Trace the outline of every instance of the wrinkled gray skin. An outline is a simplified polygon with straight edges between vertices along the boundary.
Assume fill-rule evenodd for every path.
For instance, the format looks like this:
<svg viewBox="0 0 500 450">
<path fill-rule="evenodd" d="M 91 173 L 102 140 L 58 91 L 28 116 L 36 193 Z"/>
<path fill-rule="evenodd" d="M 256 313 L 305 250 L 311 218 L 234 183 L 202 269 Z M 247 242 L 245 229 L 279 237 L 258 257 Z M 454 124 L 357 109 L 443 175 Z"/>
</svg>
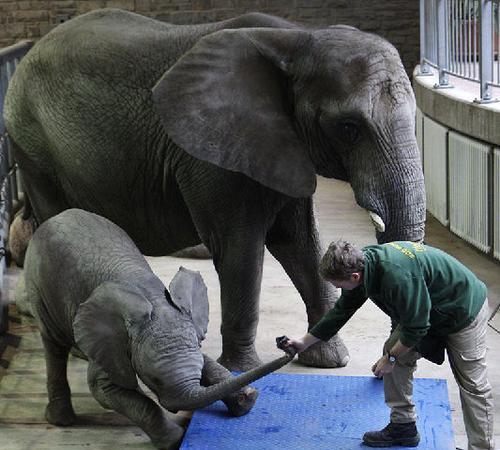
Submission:
<svg viewBox="0 0 500 450">
<path fill-rule="evenodd" d="M 246 369 L 259 363 L 254 344 L 256 330 L 264 251 L 267 247 L 285 269 L 305 302 L 309 325 L 315 324 L 336 300 L 336 293 L 317 274 L 321 254 L 311 202 L 318 174 L 351 182 L 357 203 L 382 217 L 386 232 L 376 234 L 379 242 L 423 239 L 425 210 L 424 184 L 414 130 L 415 103 L 411 87 L 397 52 L 385 39 L 350 28 L 304 29 L 278 18 L 254 13 L 218 23 L 178 27 L 126 12 L 105 10 L 83 15 L 60 26 L 39 41 L 19 65 L 8 92 L 5 108 L 6 121 L 37 220 L 41 222 L 71 206 L 101 214 L 124 228 L 144 254 L 163 255 L 203 242 L 212 254 L 221 285 L 223 351 L 219 361 L 230 369 Z M 328 367 L 347 364 L 348 352 L 338 336 L 327 343 L 317 344 L 299 356 L 304 364 Z"/>
<path fill-rule="evenodd" d="M 208 301 L 206 287 L 199 273 L 181 268 L 170 284 L 169 292 L 153 273 L 142 255 L 124 231 L 106 219 L 83 210 L 69 209 L 43 223 L 34 234 L 26 255 L 24 277 L 28 306 L 38 321 L 46 354 L 48 402 L 45 418 L 54 425 L 70 425 L 75 421 L 66 374 L 68 354 L 72 347 L 89 360 L 88 381 L 91 392 L 101 405 L 125 415 L 144 430 L 159 449 L 176 448 L 183 434 L 183 429 L 167 418 L 164 410 L 140 390 L 136 375 L 155 393 L 161 405 L 168 410 L 188 410 L 203 407 L 219 399 L 223 400 L 233 415 L 243 415 L 251 409 L 257 397 L 257 390 L 244 386 L 285 364 L 293 357 L 285 356 L 234 378 L 228 370 L 201 353 L 200 344 L 206 332 L 208 321 Z"/>
</svg>

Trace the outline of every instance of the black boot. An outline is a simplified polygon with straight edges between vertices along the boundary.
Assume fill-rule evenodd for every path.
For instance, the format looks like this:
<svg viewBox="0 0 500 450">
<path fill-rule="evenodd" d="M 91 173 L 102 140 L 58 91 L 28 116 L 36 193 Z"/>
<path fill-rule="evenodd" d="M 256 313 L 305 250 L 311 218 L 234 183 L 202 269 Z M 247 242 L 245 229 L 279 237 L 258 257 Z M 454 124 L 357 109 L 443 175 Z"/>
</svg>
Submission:
<svg viewBox="0 0 500 450">
<path fill-rule="evenodd" d="M 420 439 L 415 422 L 405 423 L 396 423 L 390 422 L 385 428 L 379 431 L 374 431 L 366 432 L 363 437 L 363 443 L 368 446 L 373 447 L 386 447 L 397 446 L 416 447 L 419 443 Z"/>
</svg>

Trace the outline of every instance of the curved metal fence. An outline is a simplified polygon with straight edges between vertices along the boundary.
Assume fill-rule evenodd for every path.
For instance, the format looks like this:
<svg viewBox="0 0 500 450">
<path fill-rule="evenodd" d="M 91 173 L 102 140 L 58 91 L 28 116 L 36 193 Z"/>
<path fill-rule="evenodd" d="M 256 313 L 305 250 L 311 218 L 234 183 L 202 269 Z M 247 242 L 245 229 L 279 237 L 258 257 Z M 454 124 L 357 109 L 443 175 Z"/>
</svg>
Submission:
<svg viewBox="0 0 500 450">
<path fill-rule="evenodd" d="M 6 253 L 5 247 L 8 237 L 9 228 L 13 215 L 20 205 L 20 199 L 22 192 L 20 180 L 16 172 L 17 167 L 14 161 L 11 147 L 8 136 L 6 132 L 3 116 L 3 105 L 9 82 L 20 60 L 28 51 L 34 43 L 26 41 L 0 50 L 0 333 L 5 331 L 7 315 L 6 313 L 7 303 L 3 301 L 5 292 L 4 279 L 4 274 L 6 267 L 5 255 Z"/>
<path fill-rule="evenodd" d="M 480 84 L 480 95 L 479 102 L 492 102 L 491 87 L 500 87 L 500 0 L 420 0 L 420 75 L 431 74 L 429 66 L 435 67 L 439 72 L 439 84 L 435 87 L 440 88 L 452 87 L 447 79 L 449 74 L 469 80 L 475 81 Z"/>
</svg>

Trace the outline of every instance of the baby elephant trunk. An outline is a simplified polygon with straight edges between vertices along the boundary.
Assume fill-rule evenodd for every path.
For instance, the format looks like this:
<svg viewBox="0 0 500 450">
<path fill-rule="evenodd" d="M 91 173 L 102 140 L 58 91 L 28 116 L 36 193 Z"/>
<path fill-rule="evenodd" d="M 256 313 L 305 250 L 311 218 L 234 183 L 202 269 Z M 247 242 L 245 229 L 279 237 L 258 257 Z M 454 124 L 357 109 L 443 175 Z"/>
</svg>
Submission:
<svg viewBox="0 0 500 450">
<path fill-rule="evenodd" d="M 275 371 L 282 367 L 292 360 L 293 356 L 288 354 L 235 377 L 231 377 L 221 382 L 211 386 L 205 387 L 198 385 L 191 387 L 187 393 L 173 400 L 168 402 L 168 409 L 172 411 L 185 410 L 192 410 L 202 408 L 216 401 L 221 399 L 266 375 Z"/>
</svg>

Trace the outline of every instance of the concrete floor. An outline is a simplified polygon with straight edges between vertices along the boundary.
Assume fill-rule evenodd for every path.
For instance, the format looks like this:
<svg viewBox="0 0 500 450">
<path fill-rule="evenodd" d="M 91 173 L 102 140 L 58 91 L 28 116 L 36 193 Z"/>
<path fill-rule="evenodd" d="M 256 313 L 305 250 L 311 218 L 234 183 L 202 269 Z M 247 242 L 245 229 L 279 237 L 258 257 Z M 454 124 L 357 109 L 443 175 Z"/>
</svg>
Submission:
<svg viewBox="0 0 500 450">
<path fill-rule="evenodd" d="M 19 317 L 13 306 L 10 334 L 3 341 L 6 346 L 0 366 L 0 446 L 1 450 L 73 449 L 77 450 L 91 448 L 98 450 L 124 449 L 133 450 L 154 448 L 142 431 L 117 414 L 102 410 L 89 393 L 86 383 L 86 363 L 71 357 L 69 372 L 75 410 L 79 416 L 79 425 L 64 429 L 51 426 L 44 421 L 43 414 L 46 400 L 43 352 L 36 328 L 28 319 Z M 256 346 L 262 359 L 268 360 L 278 355 L 273 341 L 276 336 L 284 334 L 291 336 L 303 334 L 306 329 L 305 309 L 296 290 L 277 261 L 267 252 L 265 262 L 260 309 L 261 313 Z M 315 198 L 320 233 L 324 247 L 331 241 L 343 237 L 360 246 L 374 243 L 374 233 L 366 212 L 356 205 L 349 185 L 321 178 Z M 351 360 L 346 368 L 338 369 L 312 369 L 293 363 L 280 370 L 291 373 L 309 373 L 343 375 L 371 375 L 370 367 L 379 356 L 389 328 L 389 319 L 368 301 L 340 333 L 351 352 Z M 500 303 L 500 264 L 475 250 L 451 234 L 433 219 L 429 217 L 426 241 L 454 255 L 471 268 L 488 285 L 491 310 Z M 220 351 L 220 312 L 218 279 L 210 261 L 163 257 L 147 259 L 155 272 L 167 285 L 180 265 L 200 271 L 207 283 L 211 309 L 208 334 L 203 346 L 206 353 L 216 359 Z M 457 388 L 448 365 L 437 366 L 425 361 L 420 361 L 417 377 L 446 378 L 448 382 L 457 447 L 465 449 L 466 445 Z M 500 335 L 493 327 L 500 331 L 500 319 L 497 313 L 488 331 L 489 347 L 489 374 L 497 399 L 496 414 L 500 418 Z M 19 270 L 11 267 L 8 272 L 10 299 Z M 182 423 L 187 423 L 188 415 L 180 412 L 175 419 Z M 500 447 L 500 427 L 497 427 L 497 447 Z"/>
</svg>

